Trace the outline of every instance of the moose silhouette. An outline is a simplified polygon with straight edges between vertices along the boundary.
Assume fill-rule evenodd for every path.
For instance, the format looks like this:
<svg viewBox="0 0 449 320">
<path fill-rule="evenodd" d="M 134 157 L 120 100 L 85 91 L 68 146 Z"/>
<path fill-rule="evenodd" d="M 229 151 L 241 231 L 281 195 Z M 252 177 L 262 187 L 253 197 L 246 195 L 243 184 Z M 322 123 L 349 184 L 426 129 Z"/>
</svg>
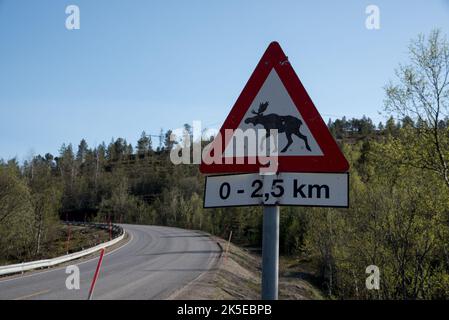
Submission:
<svg viewBox="0 0 449 320">
<path fill-rule="evenodd" d="M 264 113 L 268 107 L 269 102 L 267 101 L 259 104 L 259 108 L 257 112 L 253 110 L 251 112 L 257 116 L 245 118 L 245 124 L 251 124 L 255 126 L 259 124 L 263 126 L 266 131 L 266 139 L 270 138 L 270 129 L 277 129 L 277 133 L 285 133 L 288 142 L 286 146 L 281 150 L 281 154 L 282 153 L 286 152 L 288 148 L 293 142 L 292 135 L 295 135 L 304 141 L 307 150 L 311 151 L 308 141 L 306 136 L 300 133 L 300 128 L 302 124 L 303 124 L 301 120 L 292 116 L 281 116 L 277 114 L 272 113 L 267 115 L 263 115 L 263 111 Z"/>
</svg>

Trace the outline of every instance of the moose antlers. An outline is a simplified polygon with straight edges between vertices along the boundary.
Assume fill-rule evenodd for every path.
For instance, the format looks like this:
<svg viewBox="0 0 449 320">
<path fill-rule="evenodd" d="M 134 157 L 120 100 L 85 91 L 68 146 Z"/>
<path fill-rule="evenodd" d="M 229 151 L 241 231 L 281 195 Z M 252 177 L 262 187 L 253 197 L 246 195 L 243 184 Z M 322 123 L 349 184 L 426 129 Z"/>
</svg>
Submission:
<svg viewBox="0 0 449 320">
<path fill-rule="evenodd" d="M 252 111 L 253 114 L 259 115 L 263 113 L 265 110 L 266 112 L 267 106 L 268 108 L 269 103 L 267 100 L 265 103 L 261 103 L 259 104 L 259 108 L 257 112 L 253 110 Z"/>
</svg>

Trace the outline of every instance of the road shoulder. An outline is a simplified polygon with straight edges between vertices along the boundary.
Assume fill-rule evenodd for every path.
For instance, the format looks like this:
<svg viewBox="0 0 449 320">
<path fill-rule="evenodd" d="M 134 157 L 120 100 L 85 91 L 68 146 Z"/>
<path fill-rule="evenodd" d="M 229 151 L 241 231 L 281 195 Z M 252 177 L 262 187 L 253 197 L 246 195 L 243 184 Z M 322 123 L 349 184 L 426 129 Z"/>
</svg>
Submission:
<svg viewBox="0 0 449 320">
<path fill-rule="evenodd" d="M 229 245 L 229 250 L 226 254 L 227 241 L 217 237 L 211 237 L 223 249 L 223 253 L 217 261 L 216 265 L 207 272 L 204 273 L 194 281 L 180 289 L 169 297 L 169 299 L 176 300 L 260 300 L 261 276 L 261 259 L 260 255 L 250 253 L 248 250 L 239 247 L 232 244 Z M 281 266 L 279 281 L 279 299 L 310 300 L 318 300 L 323 298 L 319 290 L 308 281 L 301 277 L 293 275 L 288 269 L 282 270 L 284 266 Z"/>
</svg>

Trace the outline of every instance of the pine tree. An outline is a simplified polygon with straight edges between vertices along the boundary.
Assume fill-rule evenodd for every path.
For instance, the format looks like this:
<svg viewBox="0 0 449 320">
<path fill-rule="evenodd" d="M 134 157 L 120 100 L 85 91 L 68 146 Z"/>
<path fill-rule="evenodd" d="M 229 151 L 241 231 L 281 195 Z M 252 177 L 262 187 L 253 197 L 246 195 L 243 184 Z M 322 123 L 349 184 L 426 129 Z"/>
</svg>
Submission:
<svg viewBox="0 0 449 320">
<path fill-rule="evenodd" d="M 151 147 L 151 138 L 143 131 L 140 138 L 137 143 L 136 148 L 137 154 L 140 155 L 145 155 L 150 151 Z"/>
<path fill-rule="evenodd" d="M 88 151 L 88 147 L 87 143 L 85 139 L 82 139 L 78 147 L 77 155 L 76 156 L 76 160 L 81 164 L 85 162 L 86 156 Z"/>
</svg>

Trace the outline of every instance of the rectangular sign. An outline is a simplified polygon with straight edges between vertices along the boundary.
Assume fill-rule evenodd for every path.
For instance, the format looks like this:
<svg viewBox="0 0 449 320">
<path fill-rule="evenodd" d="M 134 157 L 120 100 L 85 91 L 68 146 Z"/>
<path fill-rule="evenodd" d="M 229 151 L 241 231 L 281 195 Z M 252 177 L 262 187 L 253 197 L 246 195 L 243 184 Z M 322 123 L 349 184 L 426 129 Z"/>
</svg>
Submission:
<svg viewBox="0 0 449 320">
<path fill-rule="evenodd" d="M 331 207 L 348 207 L 349 203 L 349 173 L 291 173 L 285 172 L 271 175 L 249 174 L 210 176 L 206 177 L 204 204 L 204 208 L 259 205 L 281 205 L 304 206 Z"/>
</svg>

